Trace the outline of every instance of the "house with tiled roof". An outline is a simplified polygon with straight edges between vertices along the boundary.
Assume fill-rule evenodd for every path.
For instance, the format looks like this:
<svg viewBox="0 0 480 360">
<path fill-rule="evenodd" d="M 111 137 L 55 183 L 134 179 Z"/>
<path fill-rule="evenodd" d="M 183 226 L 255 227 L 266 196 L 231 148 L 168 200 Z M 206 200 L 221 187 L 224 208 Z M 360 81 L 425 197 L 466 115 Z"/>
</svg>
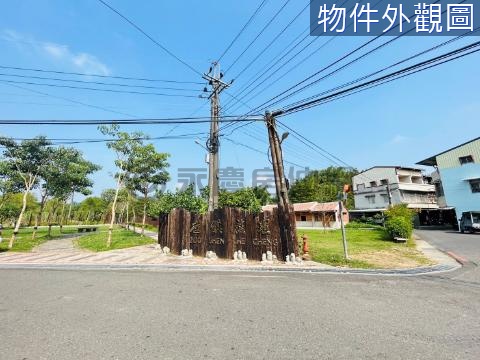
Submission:
<svg viewBox="0 0 480 360">
<path fill-rule="evenodd" d="M 322 203 L 316 202 L 308 202 L 306 203 L 297 203 L 293 204 L 295 215 L 297 228 L 328 228 L 335 229 L 340 228 L 340 219 L 339 202 L 333 202 Z M 347 209 L 343 208 L 343 220 L 345 225 L 349 222 L 349 214 Z M 277 205 L 267 205 L 262 207 L 262 211 L 272 211 Z"/>
</svg>

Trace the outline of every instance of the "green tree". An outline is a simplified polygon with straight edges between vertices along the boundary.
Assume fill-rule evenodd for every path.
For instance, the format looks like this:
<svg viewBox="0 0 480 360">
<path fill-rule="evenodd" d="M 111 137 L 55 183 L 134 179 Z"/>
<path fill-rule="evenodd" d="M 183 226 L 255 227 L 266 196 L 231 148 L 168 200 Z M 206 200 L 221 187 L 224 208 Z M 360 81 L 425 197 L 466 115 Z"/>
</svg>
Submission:
<svg viewBox="0 0 480 360">
<path fill-rule="evenodd" d="M 158 192 L 154 199 L 150 202 L 148 209 L 148 215 L 155 217 L 161 214 L 168 214 L 172 209 L 179 208 L 185 209 L 191 212 L 198 213 L 205 213 L 208 207 L 207 201 L 200 196 L 196 196 L 194 186 L 192 184 L 184 190 L 177 190 L 175 193 L 168 191 L 164 193 Z"/>
<path fill-rule="evenodd" d="M 12 248 L 20 227 L 27 205 L 27 198 L 31 191 L 37 186 L 39 178 L 50 159 L 51 154 L 50 143 L 45 137 L 38 137 L 18 143 L 11 139 L 6 137 L 0 138 L 0 143 L 5 149 L 3 153 L 4 158 L 10 166 L 9 171 L 13 177 L 20 177 L 24 184 L 22 203 L 22 207 L 17 219 L 13 233 L 9 243 L 9 249 Z"/>
<path fill-rule="evenodd" d="M 342 191 L 343 185 L 348 184 L 352 184 L 352 177 L 359 173 L 356 169 L 350 169 L 339 167 L 330 167 L 320 170 L 312 171 L 304 178 L 293 183 L 289 191 L 290 200 L 295 203 L 315 201 L 322 202 L 327 202 L 336 201 L 338 192 Z M 346 207 L 350 209 L 354 207 L 353 194 L 349 194 L 346 203 Z"/>
<path fill-rule="evenodd" d="M 101 168 L 99 166 L 84 159 L 82 154 L 78 149 L 63 147 L 59 147 L 51 150 L 50 160 L 40 176 L 42 181 L 41 192 L 40 211 L 36 221 L 37 226 L 39 217 L 41 219 L 46 202 L 49 199 L 54 198 L 58 201 L 53 202 L 53 211 L 49 211 L 47 220 L 49 227 L 49 234 L 51 227 L 51 215 L 56 212 L 57 208 L 61 206 L 62 211 L 59 218 L 60 228 L 63 225 L 65 205 L 67 199 L 71 196 L 73 202 L 73 193 L 79 192 L 86 196 L 91 193 L 90 189 L 94 183 L 89 179 L 89 175 Z M 68 218 L 70 218 L 71 207 L 70 206 Z M 35 237 L 35 230 L 32 236 Z"/>
<path fill-rule="evenodd" d="M 101 221 L 103 214 L 107 212 L 108 204 L 102 198 L 98 197 L 87 197 L 79 204 L 76 211 L 79 216 L 79 220 L 85 221 L 86 223 L 93 222 L 97 222 Z"/>
<path fill-rule="evenodd" d="M 257 198 L 262 206 L 269 204 L 272 202 L 272 198 L 270 193 L 268 191 L 266 186 L 257 186 L 252 188 L 256 198 Z"/>
<path fill-rule="evenodd" d="M 23 201 L 23 193 L 8 193 L 6 196 L 6 201 L 4 205 L 0 210 L 0 223 L 7 221 L 15 221 L 18 217 L 22 209 Z M 29 193 L 27 196 L 27 205 L 25 211 L 25 213 L 31 212 L 32 214 L 38 210 L 38 205 L 37 200 L 33 194 Z"/>
<path fill-rule="evenodd" d="M 261 211 L 261 205 L 260 201 L 256 196 L 255 191 L 251 188 L 244 188 L 238 190 L 234 192 L 228 192 L 225 190 L 221 190 L 219 194 L 219 206 L 222 208 L 226 207 L 239 208 L 252 212 L 257 213 Z"/>
<path fill-rule="evenodd" d="M 0 161 L 0 210 L 7 204 L 7 200 L 10 194 L 21 191 L 23 186 L 21 178 L 15 176 L 15 172 L 13 172 L 11 166 L 5 161 Z"/>
<path fill-rule="evenodd" d="M 116 217 L 116 212 L 118 196 L 119 192 L 123 185 L 128 175 L 128 166 L 129 158 L 136 148 L 142 145 L 142 141 L 140 139 L 146 136 L 140 132 L 131 133 L 120 131 L 120 127 L 116 124 L 112 124 L 111 126 L 100 126 L 99 129 L 102 134 L 112 136 L 115 140 L 107 143 L 107 147 L 114 152 L 116 157 L 115 164 L 118 170 L 119 171 L 115 174 L 116 182 L 116 187 L 111 209 L 111 218 L 107 241 L 107 247 L 111 246 L 113 227 Z"/>
<path fill-rule="evenodd" d="M 157 152 L 153 144 L 148 144 L 146 145 L 139 145 L 133 148 L 133 151 L 130 155 L 127 166 L 127 171 L 129 175 L 126 181 L 127 183 L 127 188 L 131 188 L 136 191 L 140 192 L 143 198 L 143 205 L 142 228 L 141 233 L 143 236 L 146 222 L 148 200 L 148 196 L 154 185 L 164 185 L 169 179 L 169 173 L 165 170 L 169 165 L 167 161 L 169 154 Z"/>
</svg>

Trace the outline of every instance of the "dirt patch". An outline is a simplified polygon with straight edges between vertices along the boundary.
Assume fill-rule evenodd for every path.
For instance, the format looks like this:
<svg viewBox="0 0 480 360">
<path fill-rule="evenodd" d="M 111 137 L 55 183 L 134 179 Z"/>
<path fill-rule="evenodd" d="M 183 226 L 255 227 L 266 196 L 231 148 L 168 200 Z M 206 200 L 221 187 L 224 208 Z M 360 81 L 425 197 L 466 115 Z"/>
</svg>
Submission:
<svg viewBox="0 0 480 360">
<path fill-rule="evenodd" d="M 422 253 L 416 250 L 407 248 L 403 249 L 394 249 L 354 254 L 350 257 L 355 260 L 366 262 L 377 268 L 391 269 L 392 268 L 408 268 L 424 266 L 434 265 L 434 262 L 425 257 Z"/>
</svg>

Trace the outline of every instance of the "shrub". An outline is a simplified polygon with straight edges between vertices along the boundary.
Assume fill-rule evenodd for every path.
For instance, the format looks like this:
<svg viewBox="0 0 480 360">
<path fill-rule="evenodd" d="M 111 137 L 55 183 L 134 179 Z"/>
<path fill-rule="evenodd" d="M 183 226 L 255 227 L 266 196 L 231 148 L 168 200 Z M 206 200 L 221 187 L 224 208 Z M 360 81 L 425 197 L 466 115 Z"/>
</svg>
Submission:
<svg viewBox="0 0 480 360">
<path fill-rule="evenodd" d="M 390 217 L 385 223 L 385 227 L 387 231 L 392 239 L 397 238 L 403 238 L 408 239 L 411 237 L 413 230 L 413 224 L 411 219 L 405 217 L 400 216 Z"/>
<path fill-rule="evenodd" d="M 411 221 L 413 221 L 414 212 L 410 209 L 408 208 L 406 204 L 397 204 L 385 211 L 385 215 L 387 219 L 393 219 L 391 218 L 401 217 Z"/>
<path fill-rule="evenodd" d="M 372 223 L 361 222 L 357 221 L 352 221 L 345 225 L 346 228 L 355 229 L 382 229 L 384 228 L 380 225 Z"/>
</svg>

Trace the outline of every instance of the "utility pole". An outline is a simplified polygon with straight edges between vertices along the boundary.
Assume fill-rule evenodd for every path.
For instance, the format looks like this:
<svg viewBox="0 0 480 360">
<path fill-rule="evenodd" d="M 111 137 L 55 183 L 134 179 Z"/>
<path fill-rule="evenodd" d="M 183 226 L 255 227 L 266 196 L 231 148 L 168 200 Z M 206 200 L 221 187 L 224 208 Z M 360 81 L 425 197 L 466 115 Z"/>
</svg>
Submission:
<svg viewBox="0 0 480 360">
<path fill-rule="evenodd" d="M 218 207 L 219 180 L 218 176 L 219 162 L 219 149 L 220 145 L 219 138 L 219 121 L 220 113 L 219 94 L 225 89 L 231 85 L 222 81 L 223 75 L 220 70 L 220 66 L 217 62 L 213 62 L 208 73 L 204 74 L 203 77 L 207 81 L 211 88 L 211 92 L 208 98 L 211 100 L 211 117 L 210 136 L 206 143 L 209 154 L 209 175 L 208 180 L 209 192 L 208 211 L 212 211 Z M 204 91 L 208 91 L 206 87 Z"/>
<path fill-rule="evenodd" d="M 339 214 L 341 227 L 342 233 L 342 239 L 344 252 L 344 256 L 345 260 L 349 261 L 348 252 L 348 248 L 347 244 L 345 227 L 343 219 L 343 200 L 345 196 L 344 193 L 340 193 L 339 196 L 339 203 L 338 201 L 339 207 Z"/>
<path fill-rule="evenodd" d="M 278 201 L 278 215 L 283 255 L 285 256 L 295 252 L 296 256 L 298 252 L 297 245 L 297 239 L 294 215 L 290 206 L 287 184 L 284 171 L 283 156 L 281 148 L 281 143 L 288 135 L 288 133 L 283 134 L 280 140 L 276 128 L 276 123 L 275 116 L 280 114 L 281 112 L 270 113 L 266 111 L 265 119 L 268 132 L 269 142 L 275 181 L 276 192 Z"/>
<path fill-rule="evenodd" d="M 392 205 L 392 196 L 390 184 L 389 180 L 387 179 L 386 189 L 387 189 L 388 198 L 389 204 L 389 209 Z"/>
</svg>

